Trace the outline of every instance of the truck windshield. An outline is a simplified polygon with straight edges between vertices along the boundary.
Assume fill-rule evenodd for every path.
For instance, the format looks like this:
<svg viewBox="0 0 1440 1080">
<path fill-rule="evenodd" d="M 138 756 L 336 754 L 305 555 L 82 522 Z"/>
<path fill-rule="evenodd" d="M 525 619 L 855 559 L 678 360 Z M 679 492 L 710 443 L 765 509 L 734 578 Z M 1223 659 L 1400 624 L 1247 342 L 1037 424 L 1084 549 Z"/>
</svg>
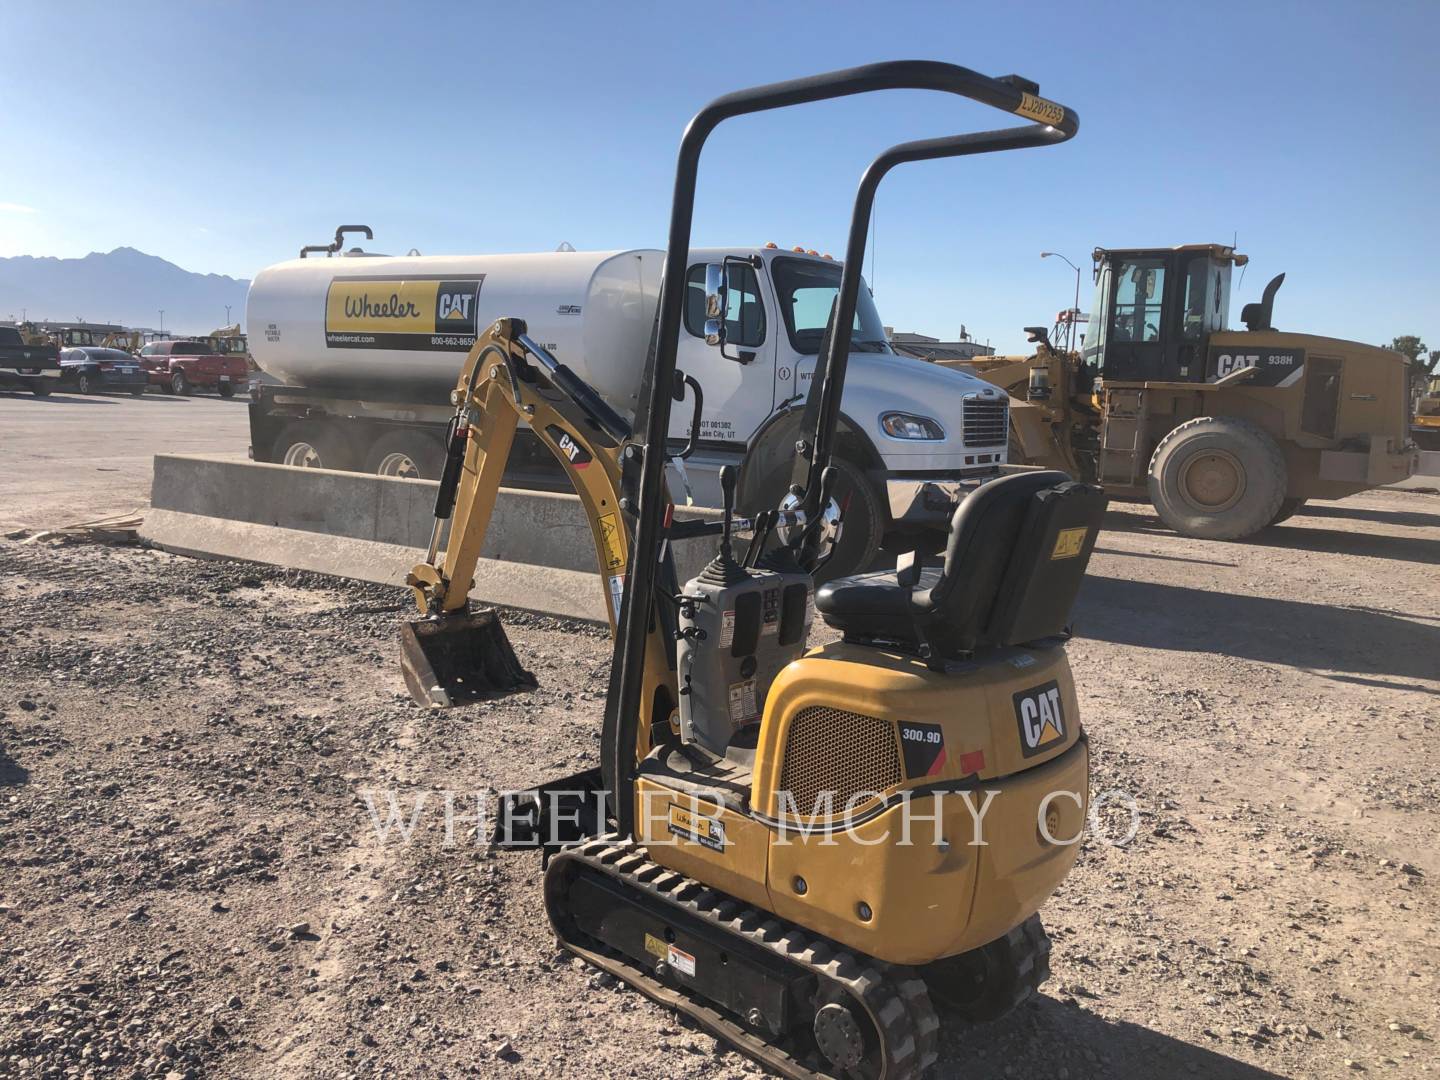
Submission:
<svg viewBox="0 0 1440 1080">
<path fill-rule="evenodd" d="M 212 355 L 215 351 L 210 342 L 176 342 L 171 349 L 171 355 Z"/>
<path fill-rule="evenodd" d="M 800 354 L 817 355 L 841 281 L 841 264 L 832 262 L 818 263 L 809 259 L 781 257 L 772 260 L 772 273 L 778 302 L 793 349 Z M 857 301 L 852 333 L 852 352 L 892 352 L 868 288 L 862 280 Z"/>
<path fill-rule="evenodd" d="M 0 327 L 0 345 L 11 346 L 19 346 L 23 345 L 23 340 L 18 329 L 10 327 Z"/>
</svg>

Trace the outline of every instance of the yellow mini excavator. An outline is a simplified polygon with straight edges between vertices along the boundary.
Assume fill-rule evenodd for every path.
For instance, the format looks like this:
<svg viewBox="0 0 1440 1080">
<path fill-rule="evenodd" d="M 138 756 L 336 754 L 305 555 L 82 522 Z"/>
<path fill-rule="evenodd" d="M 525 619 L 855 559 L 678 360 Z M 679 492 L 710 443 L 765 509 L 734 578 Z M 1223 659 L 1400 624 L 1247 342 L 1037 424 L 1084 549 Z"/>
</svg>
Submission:
<svg viewBox="0 0 1440 1080">
<path fill-rule="evenodd" d="M 417 701 L 436 707 L 533 686 L 492 610 L 471 611 L 467 594 L 513 436 L 522 418 L 565 468 L 589 517 L 616 638 L 598 767 L 505 799 L 495 814 L 497 843 L 544 850 L 546 913 L 563 947 L 698 1023 L 782 1076 L 910 1080 L 934 1063 L 943 1020 L 997 1017 L 1046 979 L 1049 944 L 1036 912 L 1072 867 L 1087 810 L 1089 757 L 1065 650 L 1070 609 L 1094 544 L 1106 498 L 1097 488 L 1039 468 L 979 483 L 956 508 L 941 565 L 906 554 L 895 570 L 832 579 L 814 594 L 812 573 L 831 553 L 841 522 L 829 469 L 874 192 L 888 170 L 905 163 L 1062 143 L 1077 131 L 1077 116 L 1019 77 L 991 78 L 945 63 L 912 61 L 877 64 L 728 94 L 697 113 L 681 143 L 657 325 L 633 424 L 527 334 L 522 317 L 500 319 L 478 336 L 459 381 L 429 556 L 408 577 L 423 616 L 402 631 L 406 682 Z M 730 473 L 723 522 L 681 520 L 664 485 L 671 403 L 691 398 L 697 435 L 700 387 L 675 369 L 697 169 L 703 143 L 720 122 L 740 115 L 884 89 L 918 89 L 956 94 L 1025 118 L 1032 123 L 898 145 L 880 154 L 862 176 L 851 221 L 843 276 L 806 409 L 790 493 L 781 505 L 736 522 Z M 676 581 L 672 540 L 715 536 L 718 554 L 692 581 Z M 724 265 L 706 271 L 707 338 L 723 346 L 728 292 Z M 816 649 L 806 645 L 814 610 L 842 637 Z"/>
</svg>

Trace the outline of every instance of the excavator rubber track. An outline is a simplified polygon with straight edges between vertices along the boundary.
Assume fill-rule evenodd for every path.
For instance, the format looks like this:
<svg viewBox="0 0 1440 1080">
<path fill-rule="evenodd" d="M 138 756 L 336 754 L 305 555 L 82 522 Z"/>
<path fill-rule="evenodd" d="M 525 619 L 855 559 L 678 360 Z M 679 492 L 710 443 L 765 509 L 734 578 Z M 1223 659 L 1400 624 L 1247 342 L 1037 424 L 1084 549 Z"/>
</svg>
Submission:
<svg viewBox="0 0 1440 1080">
<path fill-rule="evenodd" d="M 842 946 L 651 861 L 642 845 L 608 834 L 565 850 L 552 857 L 545 876 L 546 909 L 561 946 L 651 998 L 692 1018 L 705 1030 L 779 1075 L 796 1080 L 917 1080 L 937 1059 L 939 1023 L 926 986 L 914 969 L 888 964 L 845 950 Z M 754 1009 L 740 1017 L 704 993 L 660 953 L 646 951 L 646 959 L 585 932 L 575 903 L 586 888 L 605 889 L 609 904 L 605 918 L 612 921 L 617 905 L 661 925 L 697 931 L 714 941 L 729 942 L 735 956 L 745 955 L 809 990 L 799 1008 L 814 1007 L 808 1015 L 800 1014 L 782 1033 L 764 1030 L 773 1017 Z M 814 1014 L 838 1003 L 851 1015 L 826 1028 L 832 1057 L 821 1053 Z M 646 934 L 647 945 L 662 940 Z"/>
</svg>

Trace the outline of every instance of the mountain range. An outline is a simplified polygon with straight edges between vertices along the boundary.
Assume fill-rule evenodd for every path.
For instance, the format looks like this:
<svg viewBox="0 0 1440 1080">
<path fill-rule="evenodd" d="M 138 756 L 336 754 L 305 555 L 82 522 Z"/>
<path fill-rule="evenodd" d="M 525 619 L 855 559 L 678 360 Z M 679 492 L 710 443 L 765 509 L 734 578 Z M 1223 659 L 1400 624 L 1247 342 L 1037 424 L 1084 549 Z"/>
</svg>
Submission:
<svg viewBox="0 0 1440 1080">
<path fill-rule="evenodd" d="M 20 256 L 0 258 L 0 321 L 19 319 L 116 323 L 129 327 L 158 328 L 163 308 L 165 330 L 181 333 L 204 333 L 224 325 L 228 304 L 231 322 L 243 322 L 249 281 L 221 275 L 190 272 L 166 260 L 129 247 L 119 247 L 107 253 L 93 252 L 82 258 Z"/>
</svg>

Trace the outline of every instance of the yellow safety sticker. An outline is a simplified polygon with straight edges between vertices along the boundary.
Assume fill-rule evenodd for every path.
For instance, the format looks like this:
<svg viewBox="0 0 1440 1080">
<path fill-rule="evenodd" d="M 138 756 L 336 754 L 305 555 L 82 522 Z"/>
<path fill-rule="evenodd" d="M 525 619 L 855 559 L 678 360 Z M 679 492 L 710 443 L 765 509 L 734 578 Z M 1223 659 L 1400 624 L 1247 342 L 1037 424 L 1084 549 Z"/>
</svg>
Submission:
<svg viewBox="0 0 1440 1080">
<path fill-rule="evenodd" d="M 644 945 L 646 952 L 662 960 L 667 960 L 668 945 L 665 941 L 647 932 L 644 936 Z"/>
<path fill-rule="evenodd" d="M 1051 561 L 1079 556 L 1082 550 L 1088 531 L 1084 526 L 1061 530 L 1058 534 L 1054 548 L 1050 557 Z"/>
<path fill-rule="evenodd" d="M 1020 105 L 1013 109 L 1015 113 L 1038 122 L 1054 126 L 1060 124 L 1064 120 L 1065 110 L 1063 106 L 1028 92 L 1023 92 Z"/>
<path fill-rule="evenodd" d="M 625 564 L 624 546 L 620 531 L 622 527 L 615 513 L 602 515 L 599 519 L 599 525 L 601 540 L 606 560 L 606 571 L 624 570 Z"/>
</svg>

